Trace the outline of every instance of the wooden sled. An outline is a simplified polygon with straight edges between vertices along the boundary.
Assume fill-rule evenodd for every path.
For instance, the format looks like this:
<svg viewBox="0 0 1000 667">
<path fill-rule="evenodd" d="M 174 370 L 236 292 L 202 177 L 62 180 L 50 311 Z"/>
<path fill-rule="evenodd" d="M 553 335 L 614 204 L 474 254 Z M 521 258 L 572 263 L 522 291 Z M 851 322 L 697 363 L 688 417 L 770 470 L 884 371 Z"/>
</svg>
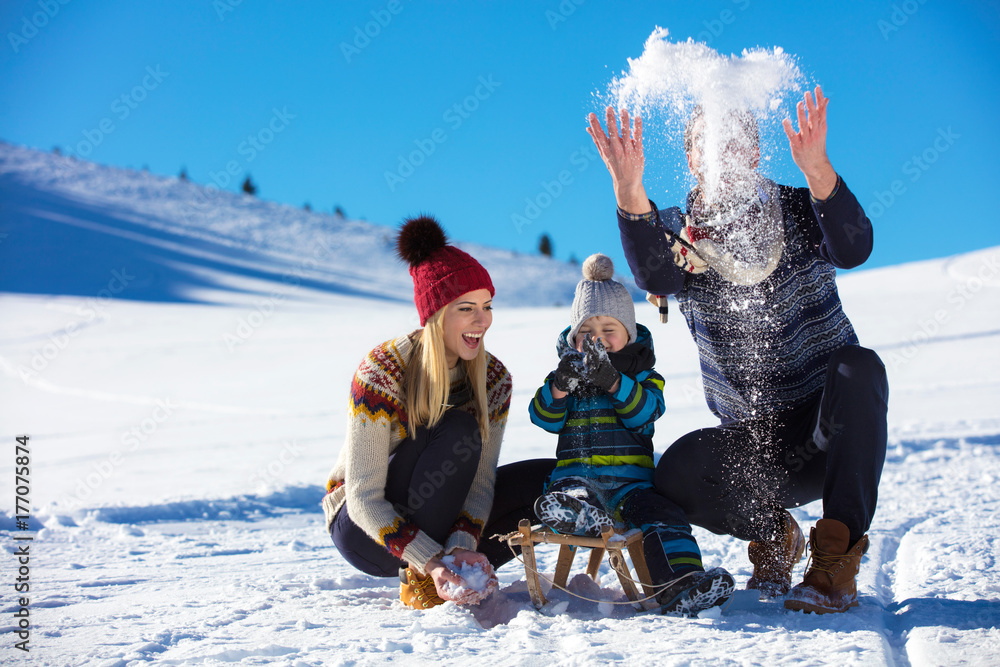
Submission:
<svg viewBox="0 0 1000 667">
<path fill-rule="evenodd" d="M 519 522 L 519 532 L 509 535 L 508 544 L 521 547 L 529 593 L 534 606 L 539 609 L 547 603 L 541 588 L 535 555 L 535 545 L 540 543 L 559 544 L 560 548 L 554 580 L 556 586 L 565 588 L 577 547 L 591 548 L 587 570 L 587 574 L 597 582 L 599 569 L 605 552 L 607 552 L 610 566 L 617 574 L 627 598 L 642 609 L 654 609 L 658 604 L 652 599 L 640 603 L 635 581 L 640 582 L 646 598 L 653 596 L 655 591 L 651 585 L 651 580 L 642 549 L 642 531 L 635 529 L 619 535 L 606 527 L 600 537 L 589 537 L 557 534 L 544 527 L 532 531 L 530 521 L 524 519 Z M 627 549 L 637 576 L 632 578 L 622 550 Z"/>
</svg>

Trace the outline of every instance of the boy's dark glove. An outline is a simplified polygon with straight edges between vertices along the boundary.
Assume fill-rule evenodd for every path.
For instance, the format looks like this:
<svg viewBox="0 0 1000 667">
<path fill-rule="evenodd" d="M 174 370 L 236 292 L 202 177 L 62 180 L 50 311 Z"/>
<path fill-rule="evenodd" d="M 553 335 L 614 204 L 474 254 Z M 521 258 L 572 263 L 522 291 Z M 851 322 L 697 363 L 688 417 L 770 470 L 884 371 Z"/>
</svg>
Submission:
<svg viewBox="0 0 1000 667">
<path fill-rule="evenodd" d="M 585 379 L 591 384 L 600 388 L 606 392 L 610 392 L 611 388 L 620 380 L 620 374 L 614 367 L 603 345 L 591 339 L 589 334 L 585 337 L 582 347 L 585 365 Z"/>
<path fill-rule="evenodd" d="M 562 357 L 556 370 L 552 383 L 559 390 L 567 393 L 571 393 L 581 384 L 586 382 L 583 373 L 584 369 L 583 356 L 578 352 L 574 350 Z"/>
</svg>

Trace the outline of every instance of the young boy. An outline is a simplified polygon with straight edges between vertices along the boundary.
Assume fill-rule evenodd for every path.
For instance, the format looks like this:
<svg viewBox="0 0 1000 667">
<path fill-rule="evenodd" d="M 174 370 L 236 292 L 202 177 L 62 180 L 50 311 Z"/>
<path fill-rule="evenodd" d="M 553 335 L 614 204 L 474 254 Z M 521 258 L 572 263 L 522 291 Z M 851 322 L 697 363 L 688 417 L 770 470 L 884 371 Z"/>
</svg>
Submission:
<svg viewBox="0 0 1000 667">
<path fill-rule="evenodd" d="M 664 412 L 663 379 L 653 368 L 655 360 L 650 332 L 636 322 L 633 300 L 625 286 L 613 280 L 614 265 L 606 255 L 594 254 L 583 263 L 583 280 L 577 285 L 570 326 L 559 335 L 556 348 L 561 359 L 556 370 L 549 374 L 528 409 L 532 421 L 543 429 L 559 434 L 556 468 L 549 477 L 545 494 L 537 499 L 534 510 L 541 521 L 558 533 L 599 536 L 602 527 L 620 521 L 626 529 L 642 529 L 644 554 L 663 614 L 691 616 L 728 600 L 734 588 L 733 577 L 721 567 L 704 571 L 699 550 L 683 511 L 655 491 L 652 436 L 656 419 Z"/>
</svg>

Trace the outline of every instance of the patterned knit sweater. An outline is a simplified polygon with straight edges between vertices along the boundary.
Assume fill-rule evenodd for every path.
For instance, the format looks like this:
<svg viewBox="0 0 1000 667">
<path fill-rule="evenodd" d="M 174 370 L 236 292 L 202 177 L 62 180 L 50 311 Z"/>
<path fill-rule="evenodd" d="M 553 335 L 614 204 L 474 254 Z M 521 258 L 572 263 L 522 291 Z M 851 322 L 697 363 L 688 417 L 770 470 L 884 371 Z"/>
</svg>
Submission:
<svg viewBox="0 0 1000 667">
<path fill-rule="evenodd" d="M 699 351 L 705 394 L 709 408 L 724 424 L 767 416 L 804 403 L 822 393 L 828 358 L 840 347 L 859 344 L 854 329 L 842 309 L 835 281 L 835 268 L 852 268 L 864 262 L 872 250 L 872 227 L 857 200 L 841 179 L 832 197 L 823 202 L 811 201 L 808 189 L 778 186 L 786 246 L 776 270 L 757 285 L 743 286 L 727 282 L 713 269 L 700 274 L 682 273 L 675 265 L 662 226 L 679 231 L 683 222 L 678 208 L 665 209 L 638 216 L 619 213 L 619 226 L 625 254 L 638 286 L 657 295 L 675 294 Z"/>
<path fill-rule="evenodd" d="M 466 501 L 443 546 L 398 514 L 384 495 L 390 456 L 407 436 L 407 421 L 402 398 L 402 380 L 413 349 L 414 332 L 378 346 L 369 353 L 356 372 L 352 383 L 348 408 L 349 428 L 337 462 L 328 476 L 328 492 L 322 502 L 328 529 L 345 501 L 349 503 L 352 520 L 370 536 L 394 555 L 420 571 L 428 560 L 443 551 L 449 552 L 456 548 L 475 550 L 492 506 L 496 467 L 508 413 L 512 388 L 511 376 L 499 360 L 487 353 L 487 369 L 488 437 L 483 443 L 479 465 Z M 461 379 L 462 367 L 460 363 L 451 373 L 453 382 Z M 475 415 L 473 402 L 457 407 Z"/>
</svg>

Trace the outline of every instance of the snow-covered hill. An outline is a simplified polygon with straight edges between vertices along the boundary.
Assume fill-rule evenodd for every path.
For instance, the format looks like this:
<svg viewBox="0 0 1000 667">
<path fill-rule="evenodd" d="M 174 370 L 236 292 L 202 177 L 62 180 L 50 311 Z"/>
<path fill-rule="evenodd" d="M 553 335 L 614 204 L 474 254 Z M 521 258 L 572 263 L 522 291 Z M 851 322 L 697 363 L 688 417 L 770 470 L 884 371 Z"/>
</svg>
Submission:
<svg viewBox="0 0 1000 667">
<path fill-rule="evenodd" d="M 1000 656 L 1000 530 L 1000 249 L 847 275 L 839 281 L 845 307 L 863 342 L 883 355 L 890 380 L 890 444 L 871 541 L 859 581 L 861 607 L 836 617 L 792 614 L 742 593 L 724 614 L 689 620 L 635 614 L 628 606 L 598 605 L 557 593 L 542 613 L 531 608 L 517 562 L 500 569 L 501 592 L 480 608 L 439 607 L 423 614 L 400 606 L 397 582 L 360 575 L 341 560 L 322 527 L 321 486 L 342 442 L 348 386 L 356 364 L 373 344 L 417 326 L 408 274 L 391 260 L 391 228 L 340 220 L 226 194 L 188 220 L 179 214 L 198 186 L 0 145 L 0 234 L 0 386 L 0 435 L 8 453 L 0 462 L 5 514 L 13 513 L 15 436 L 31 436 L 30 659 L 36 664 L 470 664 L 790 664 L 986 665 Z M 486 345 L 510 368 L 516 384 L 501 463 L 553 454 L 555 439 L 529 423 L 526 404 L 555 360 L 554 337 L 568 321 L 568 308 L 542 304 L 571 299 L 577 268 L 482 248 L 469 249 L 489 266 L 501 295 Z M 684 432 L 713 423 L 704 404 L 694 346 L 679 314 L 661 326 L 649 304 L 637 303 L 637 318 L 652 328 L 668 405 L 654 438 L 660 452 Z M 751 573 L 744 542 L 696 530 L 707 563 L 725 565 L 742 585 Z M 18 607 L 10 594 L 0 608 L 4 664 L 26 658 L 14 646 Z M 586 597 L 621 601 L 617 578 L 604 566 L 599 587 L 577 575 L 570 589 Z M 312 238 L 330 244 L 347 239 L 294 284 L 281 276 L 302 265 Z M 3 585 L 10 593 L 16 567 L 13 518 L 0 529 Z M 821 516 L 818 502 L 793 511 L 806 527 Z M 542 549 L 541 569 L 553 572 L 556 553 Z"/>
<path fill-rule="evenodd" d="M 332 293 L 412 303 L 412 283 L 404 264 L 395 257 L 393 243 L 395 228 L 299 209 L 172 178 L 104 166 L 0 142 L 0 230 L 4 262 L 0 269 L 0 291 L 91 296 L 110 289 L 115 297 L 133 300 L 213 303 L 248 303 L 277 294 L 290 300 L 314 301 Z M 490 270 L 498 291 L 497 305 L 550 305 L 570 303 L 579 274 L 578 266 L 540 256 L 528 256 L 466 243 L 455 243 L 475 256 Z M 470 222 L 441 220 L 446 231 Z M 498 240 L 513 230 L 498 230 Z"/>
</svg>

